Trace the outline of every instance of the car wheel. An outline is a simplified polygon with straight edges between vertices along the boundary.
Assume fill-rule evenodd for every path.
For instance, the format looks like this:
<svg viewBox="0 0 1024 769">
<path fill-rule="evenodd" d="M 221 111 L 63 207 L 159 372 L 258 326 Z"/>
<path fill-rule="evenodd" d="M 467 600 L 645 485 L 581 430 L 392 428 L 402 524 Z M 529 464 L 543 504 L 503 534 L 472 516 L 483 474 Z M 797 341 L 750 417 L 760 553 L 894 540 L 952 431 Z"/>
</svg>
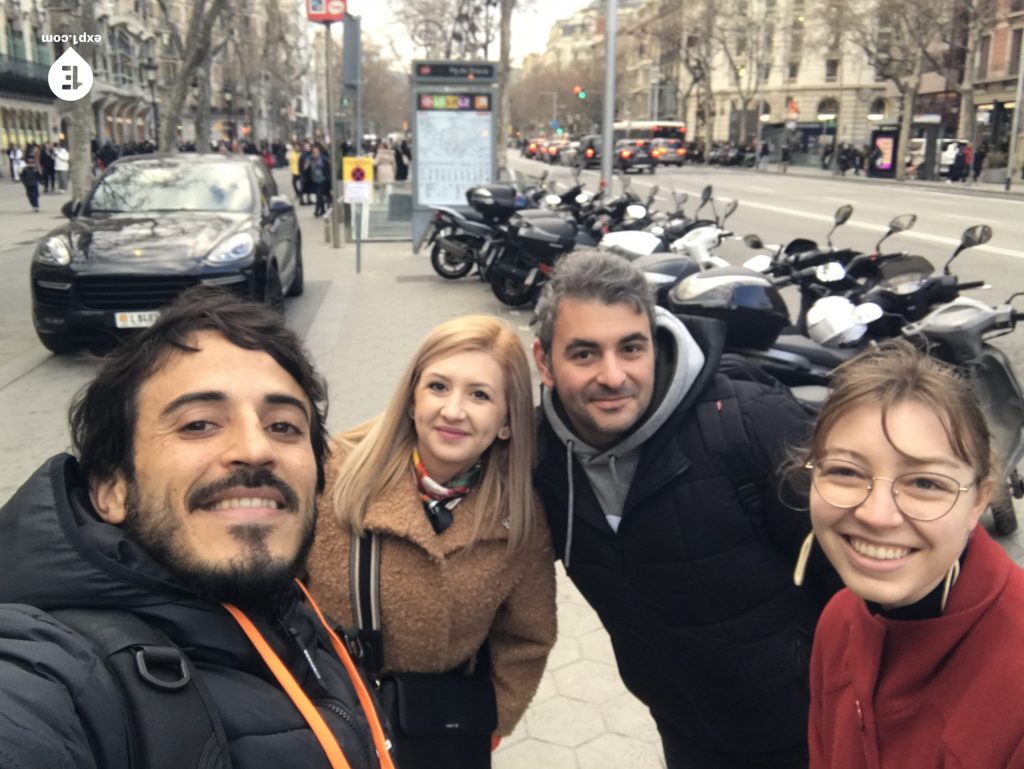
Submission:
<svg viewBox="0 0 1024 769">
<path fill-rule="evenodd" d="M 279 274 L 276 264 L 272 264 L 268 266 L 266 275 L 263 300 L 265 305 L 279 312 L 283 312 L 284 306 L 284 297 Z"/>
<path fill-rule="evenodd" d="M 301 233 L 297 233 L 294 257 L 296 262 L 295 271 L 292 282 L 287 293 L 287 297 L 297 297 L 302 295 L 304 291 L 304 272 Z"/>
<path fill-rule="evenodd" d="M 446 279 L 452 280 L 461 278 L 468 274 L 472 268 L 473 261 L 467 259 L 463 260 L 453 259 L 449 253 L 442 248 L 440 243 L 434 243 L 431 252 L 431 264 L 436 273 Z"/>
<path fill-rule="evenodd" d="M 69 354 L 80 351 L 85 346 L 84 342 L 66 336 L 55 334 L 46 334 L 37 332 L 37 336 L 45 348 L 51 352 L 58 355 Z"/>
</svg>

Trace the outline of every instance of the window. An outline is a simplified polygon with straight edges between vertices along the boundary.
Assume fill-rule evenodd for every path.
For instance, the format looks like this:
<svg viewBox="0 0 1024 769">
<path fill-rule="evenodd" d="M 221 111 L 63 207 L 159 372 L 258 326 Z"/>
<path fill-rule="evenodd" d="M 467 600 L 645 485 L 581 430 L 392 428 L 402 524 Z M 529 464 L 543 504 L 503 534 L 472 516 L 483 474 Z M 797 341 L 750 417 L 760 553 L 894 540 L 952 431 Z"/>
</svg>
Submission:
<svg viewBox="0 0 1024 769">
<path fill-rule="evenodd" d="M 837 78 L 839 66 L 839 59 L 825 59 L 825 82 L 835 82 Z"/>
<path fill-rule="evenodd" d="M 1009 13 L 1016 13 L 1024 11 L 1024 0 L 1010 0 L 1009 5 Z"/>
<path fill-rule="evenodd" d="M 1018 28 L 1013 30 L 1012 34 L 1010 58 L 1009 57 L 1008 68 L 1009 74 L 1016 76 L 1019 71 L 1022 45 L 1022 37 L 1024 37 L 1024 29 Z"/>
<path fill-rule="evenodd" d="M 26 56 L 23 31 L 20 25 L 16 25 L 12 19 L 8 19 L 6 24 L 7 54 L 9 58 L 25 60 Z"/>
<path fill-rule="evenodd" d="M 761 64 L 759 69 L 760 73 L 759 78 L 760 82 L 765 83 L 769 82 L 772 66 L 769 62 Z"/>
<path fill-rule="evenodd" d="M 789 81 L 794 81 L 798 78 L 800 65 L 798 61 L 792 61 L 788 64 L 787 77 Z"/>
<path fill-rule="evenodd" d="M 977 71 L 977 75 L 980 80 L 988 77 L 988 68 L 991 44 L 991 35 L 986 35 L 982 37 L 979 51 L 979 55 Z"/>
</svg>

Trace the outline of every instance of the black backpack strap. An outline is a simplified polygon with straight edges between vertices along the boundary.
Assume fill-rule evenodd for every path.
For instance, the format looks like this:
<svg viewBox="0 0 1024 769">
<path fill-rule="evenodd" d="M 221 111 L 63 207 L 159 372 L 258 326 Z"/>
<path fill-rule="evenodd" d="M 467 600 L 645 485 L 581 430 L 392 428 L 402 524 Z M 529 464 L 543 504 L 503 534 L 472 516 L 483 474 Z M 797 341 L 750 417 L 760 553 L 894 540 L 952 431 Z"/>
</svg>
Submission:
<svg viewBox="0 0 1024 769">
<path fill-rule="evenodd" d="M 749 438 L 743 423 L 742 415 L 735 389 L 729 378 L 721 374 L 716 374 L 714 382 L 696 405 L 696 414 L 705 443 L 720 461 L 736 491 L 738 499 L 745 512 L 759 520 L 763 509 L 762 490 L 754 480 L 753 459 Z"/>
<path fill-rule="evenodd" d="M 123 694 L 129 734 L 134 737 L 129 748 L 131 759 L 130 769 L 230 769 L 230 758 L 223 728 L 211 699 L 203 690 L 186 655 L 158 629 L 131 613 L 105 609 L 64 609 L 51 612 L 53 617 L 92 642 L 99 652 Z"/>
<path fill-rule="evenodd" d="M 356 633 L 358 641 L 358 653 L 365 667 L 374 677 L 378 676 L 383 663 L 383 645 L 381 629 L 380 578 L 380 563 L 381 543 L 379 533 L 365 532 L 363 537 L 350 537 L 350 554 L 349 585 Z"/>
</svg>

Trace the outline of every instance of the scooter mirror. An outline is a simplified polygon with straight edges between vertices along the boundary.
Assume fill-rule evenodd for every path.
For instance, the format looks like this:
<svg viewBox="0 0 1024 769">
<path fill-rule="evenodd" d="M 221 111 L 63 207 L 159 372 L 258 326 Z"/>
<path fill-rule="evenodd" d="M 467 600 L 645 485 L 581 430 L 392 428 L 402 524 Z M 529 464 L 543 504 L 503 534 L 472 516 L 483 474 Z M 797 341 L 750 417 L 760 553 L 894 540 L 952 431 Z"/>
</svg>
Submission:
<svg viewBox="0 0 1024 769">
<path fill-rule="evenodd" d="M 772 257 L 766 254 L 758 254 L 745 261 L 742 265 L 744 268 L 758 272 L 766 272 L 772 264 Z"/>
<path fill-rule="evenodd" d="M 549 173 L 549 172 L 546 168 L 541 174 L 538 180 L 542 183 L 547 180 Z"/>
<path fill-rule="evenodd" d="M 725 220 L 735 212 L 738 207 L 738 200 L 731 200 L 727 205 L 724 211 L 722 218 L 723 224 Z"/>
<path fill-rule="evenodd" d="M 992 230 L 990 226 L 986 225 L 975 225 L 965 230 L 961 239 L 961 244 L 963 248 L 968 248 L 983 244 L 989 241 L 992 235 Z"/>
<path fill-rule="evenodd" d="M 829 262 L 819 266 L 815 270 L 815 274 L 818 280 L 823 283 L 831 283 L 843 280 L 846 276 L 846 271 L 840 263 L 836 262 Z"/>
<path fill-rule="evenodd" d="M 834 216 L 834 222 L 836 226 L 841 225 L 848 221 L 853 212 L 853 208 L 852 205 L 847 204 L 838 208 Z"/>
<path fill-rule="evenodd" d="M 661 188 L 657 185 L 653 185 L 650 191 L 650 197 L 653 199 L 658 193 L 660 189 Z"/>
<path fill-rule="evenodd" d="M 743 241 L 749 248 L 756 249 L 764 248 L 763 242 L 759 236 L 755 234 L 748 234 L 743 237 Z"/>
<path fill-rule="evenodd" d="M 856 306 L 853 313 L 853 317 L 856 323 L 867 325 L 877 320 L 882 317 L 884 313 L 881 306 L 873 302 L 866 302 Z"/>
<path fill-rule="evenodd" d="M 558 195 L 548 193 L 544 198 L 544 203 L 549 206 L 557 206 L 561 203 L 561 199 Z"/>
<path fill-rule="evenodd" d="M 702 205 L 707 203 L 711 199 L 712 195 L 712 186 L 707 184 L 702 191 L 701 200 Z"/>
<path fill-rule="evenodd" d="M 647 214 L 647 209 L 642 205 L 636 204 L 632 204 L 626 207 L 626 216 L 634 220 L 643 219 Z"/>
<path fill-rule="evenodd" d="M 912 228 L 916 222 L 916 214 L 905 214 L 896 217 L 890 222 L 889 227 L 891 233 L 896 233 L 908 230 Z"/>
</svg>

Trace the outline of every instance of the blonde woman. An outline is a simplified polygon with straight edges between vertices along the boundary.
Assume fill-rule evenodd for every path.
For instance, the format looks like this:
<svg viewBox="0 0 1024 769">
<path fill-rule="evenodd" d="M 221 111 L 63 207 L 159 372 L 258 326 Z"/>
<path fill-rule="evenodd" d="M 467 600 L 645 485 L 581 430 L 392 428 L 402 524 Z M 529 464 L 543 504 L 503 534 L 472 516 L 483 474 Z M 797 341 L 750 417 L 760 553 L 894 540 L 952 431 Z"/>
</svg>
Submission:
<svg viewBox="0 0 1024 769">
<path fill-rule="evenodd" d="M 483 645 L 497 706 L 497 737 L 510 734 L 534 695 L 556 633 L 553 555 L 545 520 L 531 489 L 535 435 L 529 366 L 522 345 L 513 329 L 493 316 L 477 315 L 454 318 L 434 328 L 425 338 L 401 378 L 386 410 L 377 418 L 337 436 L 310 566 L 310 576 L 319 601 L 346 627 L 355 621 L 349 574 L 353 536 L 378 535 L 380 543 L 379 595 L 384 674 L 443 673 L 474 665 Z M 442 753 L 422 759 L 421 745 L 404 744 L 398 735 L 398 759 L 403 767 L 431 765 Z"/>
</svg>

